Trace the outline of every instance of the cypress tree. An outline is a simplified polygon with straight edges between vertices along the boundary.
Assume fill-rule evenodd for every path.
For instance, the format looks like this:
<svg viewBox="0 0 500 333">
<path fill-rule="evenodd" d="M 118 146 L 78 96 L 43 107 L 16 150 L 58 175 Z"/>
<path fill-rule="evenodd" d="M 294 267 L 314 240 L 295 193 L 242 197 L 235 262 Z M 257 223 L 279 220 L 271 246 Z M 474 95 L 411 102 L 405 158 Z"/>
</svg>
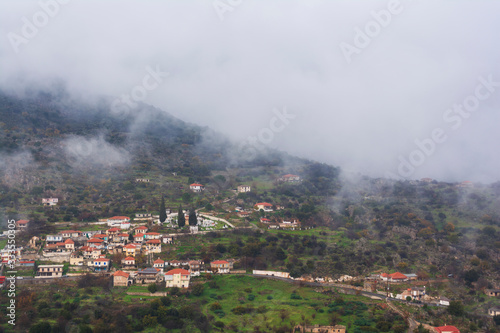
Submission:
<svg viewBox="0 0 500 333">
<path fill-rule="evenodd" d="M 161 205 L 160 203 L 159 219 L 160 223 L 166 222 L 165 221 L 167 217 L 165 205 L 165 201 L 163 196 L 162 195 Z"/>
<path fill-rule="evenodd" d="M 178 224 L 179 228 L 181 228 L 185 226 L 185 217 L 183 212 L 182 205 L 179 206 L 178 215 Z"/>
<path fill-rule="evenodd" d="M 197 220 L 196 211 L 193 209 L 191 209 L 189 215 L 189 221 L 188 221 L 190 226 L 196 226 L 197 224 Z"/>
</svg>

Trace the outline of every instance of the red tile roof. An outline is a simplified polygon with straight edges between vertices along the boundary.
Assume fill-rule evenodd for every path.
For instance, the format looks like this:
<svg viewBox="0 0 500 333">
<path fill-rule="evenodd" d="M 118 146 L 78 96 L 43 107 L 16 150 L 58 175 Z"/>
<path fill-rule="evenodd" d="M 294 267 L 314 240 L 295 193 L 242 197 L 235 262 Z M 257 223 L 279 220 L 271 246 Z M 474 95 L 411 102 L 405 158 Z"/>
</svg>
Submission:
<svg viewBox="0 0 500 333">
<path fill-rule="evenodd" d="M 436 330 L 441 333 L 442 332 L 447 332 L 460 333 L 460 332 L 455 326 L 447 325 L 448 326 L 435 327 Z"/>
<path fill-rule="evenodd" d="M 126 261 L 135 261 L 135 258 L 131 257 L 127 257 L 122 260 Z"/>
<path fill-rule="evenodd" d="M 102 239 L 94 238 L 91 239 L 86 242 L 89 243 L 102 243 L 103 241 Z"/>
<path fill-rule="evenodd" d="M 192 183 L 194 184 L 190 184 L 190 186 L 204 186 L 202 184 L 196 183 Z"/>
<path fill-rule="evenodd" d="M 126 216 L 114 216 L 110 218 L 107 219 L 110 220 L 130 220 L 130 218 Z"/>
<path fill-rule="evenodd" d="M 155 263 L 164 263 L 164 261 L 160 259 L 158 259 L 153 262 Z"/>
<path fill-rule="evenodd" d="M 219 260 L 211 262 L 211 264 L 229 264 L 229 262 L 222 260 Z"/>
<path fill-rule="evenodd" d="M 125 272 L 121 271 L 117 271 L 112 275 L 115 276 L 121 276 L 127 278 L 129 277 L 129 274 Z"/>
<path fill-rule="evenodd" d="M 111 261 L 109 260 L 111 259 L 101 258 L 97 258 L 99 259 L 95 259 L 94 261 L 105 262 Z"/>
<path fill-rule="evenodd" d="M 150 232 L 146 233 L 146 235 L 160 235 L 160 233 L 154 232 Z"/>
<path fill-rule="evenodd" d="M 30 222 L 27 220 L 18 220 L 17 223 L 20 224 L 26 224 Z"/>
<path fill-rule="evenodd" d="M 407 276 L 399 272 L 394 273 L 389 275 L 392 279 L 407 279 Z"/>
<path fill-rule="evenodd" d="M 262 205 L 268 207 L 272 207 L 272 204 L 264 202 L 262 203 L 257 203 L 253 206 L 258 206 Z"/>
<path fill-rule="evenodd" d="M 136 249 L 136 246 L 132 244 L 129 244 L 127 245 L 123 248 L 132 249 Z"/>
<path fill-rule="evenodd" d="M 73 240 L 69 239 L 66 239 L 64 243 L 67 244 L 75 244 Z"/>
<path fill-rule="evenodd" d="M 161 243 L 159 239 L 151 239 L 153 240 L 149 240 L 145 243 L 150 244 L 159 244 Z"/>
<path fill-rule="evenodd" d="M 165 273 L 165 275 L 172 275 L 177 274 L 186 275 L 190 275 L 189 271 L 184 269 L 179 268 L 168 271 L 168 272 Z"/>
<path fill-rule="evenodd" d="M 115 227 L 107 230 L 109 232 L 114 232 L 122 230 L 119 228 Z"/>
<path fill-rule="evenodd" d="M 142 230 L 147 229 L 145 230 L 149 229 L 145 226 L 140 226 L 134 229 L 138 230 Z"/>
</svg>

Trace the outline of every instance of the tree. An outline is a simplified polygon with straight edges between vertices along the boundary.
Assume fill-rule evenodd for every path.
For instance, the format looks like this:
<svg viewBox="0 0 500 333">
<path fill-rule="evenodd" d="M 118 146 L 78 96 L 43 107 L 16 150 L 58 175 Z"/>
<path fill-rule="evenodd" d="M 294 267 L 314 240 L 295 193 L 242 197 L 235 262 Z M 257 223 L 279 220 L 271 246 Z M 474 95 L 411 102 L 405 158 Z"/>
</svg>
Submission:
<svg viewBox="0 0 500 333">
<path fill-rule="evenodd" d="M 464 308 L 463 304 L 459 301 L 451 301 L 450 304 L 447 309 L 450 314 L 456 316 L 463 316 L 464 314 Z"/>
<path fill-rule="evenodd" d="M 155 284 L 150 284 L 148 287 L 148 291 L 151 293 L 155 293 L 157 290 L 157 285 Z"/>
<path fill-rule="evenodd" d="M 197 224 L 197 218 L 196 211 L 194 209 L 190 209 L 189 216 L 189 220 L 188 222 L 190 226 L 196 226 Z"/>
<path fill-rule="evenodd" d="M 49 333 L 53 330 L 51 330 L 51 325 L 47 322 L 41 322 L 31 327 L 29 331 L 31 333 Z"/>
<path fill-rule="evenodd" d="M 181 228 L 185 226 L 185 218 L 184 213 L 182 207 L 182 205 L 179 206 L 178 215 L 178 224 L 179 228 Z"/>
<path fill-rule="evenodd" d="M 197 296 L 201 296 L 203 294 L 204 290 L 204 284 L 197 284 L 193 286 L 192 291 L 192 295 Z"/>
<path fill-rule="evenodd" d="M 166 211 L 165 204 L 164 196 L 162 196 L 160 207 L 159 215 L 159 219 L 160 223 L 166 222 L 165 221 L 167 217 Z"/>
</svg>

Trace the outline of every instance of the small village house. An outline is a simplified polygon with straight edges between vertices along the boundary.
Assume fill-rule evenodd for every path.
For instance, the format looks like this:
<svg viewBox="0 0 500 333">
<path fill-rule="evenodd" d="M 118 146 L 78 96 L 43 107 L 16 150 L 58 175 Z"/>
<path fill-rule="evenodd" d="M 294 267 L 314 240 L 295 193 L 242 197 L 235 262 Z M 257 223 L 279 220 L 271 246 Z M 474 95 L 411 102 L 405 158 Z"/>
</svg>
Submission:
<svg viewBox="0 0 500 333">
<path fill-rule="evenodd" d="M 251 191 L 251 187 L 247 185 L 239 185 L 237 188 L 237 192 L 240 193 L 244 193 L 249 192 Z"/>
<path fill-rule="evenodd" d="M 132 280 L 130 278 L 130 274 L 122 271 L 116 271 L 113 275 L 113 286 L 122 286 L 126 287 L 131 285 L 132 284 Z"/>
<path fill-rule="evenodd" d="M 92 263 L 94 271 L 97 272 L 99 272 L 108 271 L 110 266 L 110 259 L 104 258 L 97 258 L 99 259 L 94 259 Z"/>
<path fill-rule="evenodd" d="M 260 203 L 256 203 L 254 206 L 255 209 L 258 210 L 263 210 L 269 212 L 269 211 L 273 211 L 272 206 L 272 204 L 266 202 L 262 202 Z"/>
<path fill-rule="evenodd" d="M 159 239 L 151 239 L 146 242 L 146 248 L 148 253 L 161 253 L 161 243 Z"/>
<path fill-rule="evenodd" d="M 190 184 L 190 190 L 196 193 L 198 192 L 202 192 L 204 190 L 204 186 L 202 184 L 196 183 L 192 183 L 194 184 Z"/>
<path fill-rule="evenodd" d="M 500 307 L 493 307 L 488 310 L 488 315 L 493 317 L 494 316 L 500 316 Z"/>
<path fill-rule="evenodd" d="M 230 265 L 228 261 L 222 260 L 218 260 L 210 263 L 212 272 L 216 272 L 221 274 L 225 274 L 230 272 Z"/>
<path fill-rule="evenodd" d="M 287 174 L 285 175 L 284 175 L 279 178 L 278 179 L 279 182 L 285 182 L 289 183 L 298 182 L 301 180 L 300 176 L 292 174 Z"/>
<path fill-rule="evenodd" d="M 51 278 L 62 277 L 63 271 L 63 265 L 38 265 L 37 270 L 35 278 Z"/>
<path fill-rule="evenodd" d="M 188 262 L 189 268 L 189 269 L 191 276 L 198 276 L 200 275 L 201 265 L 201 261 L 196 260 L 192 260 Z"/>
<path fill-rule="evenodd" d="M 58 204 L 58 198 L 42 198 L 42 205 L 45 206 L 53 206 Z"/>
<path fill-rule="evenodd" d="M 500 289 L 486 289 L 485 292 L 486 295 L 492 297 L 500 297 Z"/>
<path fill-rule="evenodd" d="M 166 287 L 169 288 L 174 287 L 183 288 L 187 288 L 189 287 L 190 277 L 190 272 L 187 270 L 179 268 L 168 271 L 168 272 L 165 273 L 165 277 Z"/>
<path fill-rule="evenodd" d="M 147 233 L 148 229 L 148 227 L 144 226 L 140 226 L 134 229 L 134 233 L 137 235 L 138 234 L 143 234 Z"/>
<path fill-rule="evenodd" d="M 454 326 L 449 325 L 445 326 L 435 327 L 435 330 L 439 333 L 460 333 L 460 331 Z"/>
<path fill-rule="evenodd" d="M 123 247 L 124 250 L 127 257 L 128 256 L 135 257 L 136 254 L 140 254 L 140 247 L 139 250 L 136 244 L 129 244 Z"/>
<path fill-rule="evenodd" d="M 165 261 L 159 258 L 153 262 L 153 267 L 157 269 L 160 269 L 161 273 L 162 271 L 162 274 L 165 266 Z"/>
<path fill-rule="evenodd" d="M 29 225 L 29 221 L 27 220 L 18 220 L 16 223 L 16 230 L 21 231 L 22 231 L 27 229 Z"/>
<path fill-rule="evenodd" d="M 135 258 L 133 257 L 126 257 L 120 262 L 122 263 L 122 267 L 125 268 L 131 269 L 135 268 L 136 263 L 135 262 Z"/>
<path fill-rule="evenodd" d="M 160 275 L 160 271 L 155 268 L 151 267 L 140 270 L 137 273 L 136 279 L 137 283 L 147 284 L 156 283 L 160 282 L 161 278 Z"/>
</svg>

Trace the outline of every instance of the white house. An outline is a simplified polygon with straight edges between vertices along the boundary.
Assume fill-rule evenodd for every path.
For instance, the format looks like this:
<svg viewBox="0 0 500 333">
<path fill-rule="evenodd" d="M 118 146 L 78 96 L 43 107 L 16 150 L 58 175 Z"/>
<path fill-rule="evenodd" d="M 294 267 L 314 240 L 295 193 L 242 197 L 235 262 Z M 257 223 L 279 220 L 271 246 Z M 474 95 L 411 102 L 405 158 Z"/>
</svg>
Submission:
<svg viewBox="0 0 500 333">
<path fill-rule="evenodd" d="M 237 191 L 240 193 L 250 192 L 251 191 L 251 187 L 247 185 L 240 185 L 237 187 Z"/>
<path fill-rule="evenodd" d="M 58 201 L 58 198 L 42 198 L 42 204 L 45 206 L 52 206 L 57 205 Z"/>
<path fill-rule="evenodd" d="M 439 304 L 445 306 L 449 306 L 450 304 L 450 300 L 447 298 L 443 296 L 441 296 L 439 300 Z"/>
<path fill-rule="evenodd" d="M 192 183 L 194 184 L 190 184 L 190 190 L 194 192 L 202 192 L 204 190 L 204 186 L 202 184 L 196 183 Z"/>
<path fill-rule="evenodd" d="M 122 222 L 130 222 L 130 218 L 126 216 L 114 216 L 107 219 L 108 226 L 112 226 L 110 227 L 116 226 L 120 226 Z M 129 226 L 130 228 L 130 225 Z"/>
</svg>

